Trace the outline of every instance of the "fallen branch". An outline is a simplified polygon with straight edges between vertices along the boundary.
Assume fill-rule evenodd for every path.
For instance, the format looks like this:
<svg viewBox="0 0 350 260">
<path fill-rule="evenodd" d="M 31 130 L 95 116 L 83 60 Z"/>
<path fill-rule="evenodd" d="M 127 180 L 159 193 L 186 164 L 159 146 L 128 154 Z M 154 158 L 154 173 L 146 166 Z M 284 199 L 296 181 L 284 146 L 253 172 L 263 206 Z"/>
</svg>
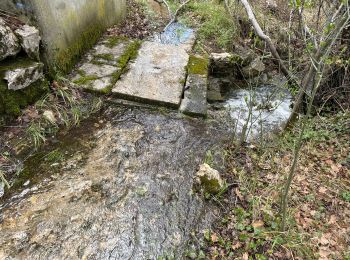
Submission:
<svg viewBox="0 0 350 260">
<path fill-rule="evenodd" d="M 274 57 L 278 62 L 280 66 L 282 72 L 285 76 L 290 84 L 295 86 L 300 87 L 300 85 L 293 75 L 288 69 L 285 65 L 272 41 L 270 37 L 264 33 L 256 19 L 251 7 L 247 0 L 241 0 L 242 3 L 247 13 L 248 17 L 251 22 L 253 26 L 255 31 L 260 38 L 265 41 Z"/>
</svg>

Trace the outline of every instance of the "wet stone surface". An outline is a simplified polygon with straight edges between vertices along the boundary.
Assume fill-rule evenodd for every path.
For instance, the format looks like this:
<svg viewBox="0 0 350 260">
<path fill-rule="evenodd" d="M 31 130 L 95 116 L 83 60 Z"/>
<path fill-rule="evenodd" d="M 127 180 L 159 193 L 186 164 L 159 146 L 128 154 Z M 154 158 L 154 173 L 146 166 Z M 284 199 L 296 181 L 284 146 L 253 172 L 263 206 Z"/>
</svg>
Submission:
<svg viewBox="0 0 350 260">
<path fill-rule="evenodd" d="M 207 114 L 207 75 L 202 75 L 190 74 L 187 78 L 184 94 L 184 97 L 181 103 L 180 110 L 182 113 L 192 116 L 198 116 L 205 117 Z"/>
<path fill-rule="evenodd" d="M 183 119 L 178 113 L 172 112 L 160 113 L 159 111 L 142 108 L 122 108 L 110 110 L 106 125 L 94 133 L 95 144 L 88 151 L 84 150 L 84 163 L 75 163 L 81 155 L 79 146 L 72 157 L 62 167 L 60 175 L 37 183 L 34 187 L 26 187 L 26 193 L 21 196 L 14 196 L 6 200 L 0 208 L 1 215 L 0 228 L 0 260 L 10 256 L 19 259 L 155 259 L 166 256 L 178 259 L 182 257 L 191 232 L 199 227 L 205 228 L 204 222 L 210 219 L 214 211 L 208 208 L 192 189 L 194 176 L 208 149 L 220 149 L 229 138 L 229 132 L 213 119 L 209 122 L 199 119 Z"/>
<path fill-rule="evenodd" d="M 122 74 L 125 65 L 120 60 L 127 50 L 128 46 L 132 44 L 133 40 L 121 39 L 115 39 L 107 37 L 99 42 L 83 59 L 73 72 L 71 73 L 70 78 L 74 83 L 82 87 L 82 88 L 99 92 L 108 93 L 117 79 L 116 75 Z"/>
<path fill-rule="evenodd" d="M 175 108 L 179 108 L 187 73 L 186 69 L 189 59 L 189 54 L 195 41 L 195 36 L 193 30 L 174 22 L 166 31 L 150 40 L 143 43 L 136 58 L 135 62 L 131 64 L 128 72 L 117 82 L 112 91 L 112 93 L 119 97 L 144 102 L 163 105 Z"/>
</svg>

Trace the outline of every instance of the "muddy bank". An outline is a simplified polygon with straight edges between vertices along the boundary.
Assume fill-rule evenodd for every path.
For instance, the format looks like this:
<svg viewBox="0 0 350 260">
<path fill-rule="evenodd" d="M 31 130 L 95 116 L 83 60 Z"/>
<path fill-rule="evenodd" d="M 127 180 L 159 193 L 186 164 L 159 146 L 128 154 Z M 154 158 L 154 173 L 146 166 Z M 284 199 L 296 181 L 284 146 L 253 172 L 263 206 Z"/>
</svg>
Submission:
<svg viewBox="0 0 350 260">
<path fill-rule="evenodd" d="M 44 258 L 57 259 L 77 258 L 100 259 L 154 259 L 167 256 L 179 258 L 184 252 L 190 233 L 198 228 L 198 223 L 204 221 L 214 214 L 192 190 L 193 176 L 197 167 L 203 160 L 208 149 L 220 149 L 230 138 L 230 132 L 214 120 L 206 121 L 199 119 L 182 118 L 178 113 L 156 110 L 120 107 L 108 110 L 103 126 L 91 132 L 92 138 L 87 149 L 74 148 L 71 158 L 60 164 L 52 166 L 52 173 L 44 173 L 47 177 L 26 189 L 24 194 L 7 199 L 1 206 L 0 243 L 0 258 L 12 257 L 20 259 L 40 259 Z M 69 143 L 65 149 L 69 150 Z"/>
</svg>

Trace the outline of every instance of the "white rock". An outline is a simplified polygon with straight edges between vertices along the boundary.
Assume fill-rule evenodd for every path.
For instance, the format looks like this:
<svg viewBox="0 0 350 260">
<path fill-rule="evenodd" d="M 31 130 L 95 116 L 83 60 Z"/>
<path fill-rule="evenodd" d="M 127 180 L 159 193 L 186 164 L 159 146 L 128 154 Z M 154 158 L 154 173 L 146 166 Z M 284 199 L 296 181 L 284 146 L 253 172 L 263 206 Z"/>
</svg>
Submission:
<svg viewBox="0 0 350 260">
<path fill-rule="evenodd" d="M 39 60 L 39 47 L 41 39 L 38 29 L 37 30 L 34 26 L 25 25 L 15 31 L 15 33 L 19 39 L 22 47 L 29 57 L 33 59 Z"/>
<path fill-rule="evenodd" d="M 4 20 L 0 18 L 0 61 L 5 59 L 6 58 L 11 56 L 15 56 L 21 50 L 18 39 L 17 38 L 10 28 L 5 24 Z"/>
<path fill-rule="evenodd" d="M 277 11 L 277 4 L 275 0 L 267 0 L 266 3 L 267 8 L 271 10 L 273 12 Z"/>
<path fill-rule="evenodd" d="M 196 179 L 195 177 L 196 183 L 200 185 L 204 192 L 214 194 L 218 193 L 224 186 L 224 182 L 221 177 L 219 172 L 216 170 L 210 167 L 208 164 L 204 163 L 205 164 L 200 165 L 198 172 L 196 174 Z"/>
<path fill-rule="evenodd" d="M 8 89 L 13 90 L 18 90 L 23 89 L 29 86 L 33 83 L 42 78 L 43 78 L 43 64 L 41 63 L 36 63 L 34 62 L 33 64 L 28 66 L 11 70 L 6 71 L 4 79 L 8 82 Z"/>
<path fill-rule="evenodd" d="M 43 116 L 44 118 L 50 122 L 50 123 L 55 124 L 57 120 L 56 119 L 54 113 L 50 110 L 46 110 L 45 112 L 44 110 Z"/>
</svg>

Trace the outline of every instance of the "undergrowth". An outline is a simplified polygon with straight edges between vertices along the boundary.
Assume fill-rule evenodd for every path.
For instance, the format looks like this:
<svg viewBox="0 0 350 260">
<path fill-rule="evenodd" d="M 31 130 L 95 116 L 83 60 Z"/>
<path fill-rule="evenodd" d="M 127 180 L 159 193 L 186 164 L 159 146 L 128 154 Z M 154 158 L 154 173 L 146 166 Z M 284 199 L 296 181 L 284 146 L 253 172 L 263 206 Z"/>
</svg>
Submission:
<svg viewBox="0 0 350 260">
<path fill-rule="evenodd" d="M 191 27 L 197 28 L 197 36 L 200 44 L 212 46 L 213 48 L 217 48 L 225 50 L 232 50 L 233 43 L 238 33 L 237 27 L 235 23 L 228 13 L 225 10 L 224 6 L 217 1 L 190 1 L 184 10 L 184 14 L 180 17 L 180 21 L 186 24 Z"/>
<path fill-rule="evenodd" d="M 229 188 L 227 192 L 220 197 L 213 200 L 222 209 L 223 213 L 212 229 L 203 231 L 202 237 L 198 238 L 200 245 L 197 249 L 192 248 L 188 252 L 188 257 L 194 259 L 330 259 L 349 259 L 350 253 L 349 239 L 350 213 L 350 144 L 348 140 L 350 133 L 350 111 L 323 118 L 317 117 L 311 120 L 303 138 L 304 142 L 299 164 L 291 191 L 287 222 L 288 228 L 286 232 L 280 232 L 281 222 L 279 208 L 282 188 L 292 160 L 296 137 L 300 133 L 296 127 L 293 131 L 268 142 L 247 145 L 237 152 L 234 145 L 227 151 L 228 169 L 225 178 L 235 180 L 237 185 Z"/>
</svg>

